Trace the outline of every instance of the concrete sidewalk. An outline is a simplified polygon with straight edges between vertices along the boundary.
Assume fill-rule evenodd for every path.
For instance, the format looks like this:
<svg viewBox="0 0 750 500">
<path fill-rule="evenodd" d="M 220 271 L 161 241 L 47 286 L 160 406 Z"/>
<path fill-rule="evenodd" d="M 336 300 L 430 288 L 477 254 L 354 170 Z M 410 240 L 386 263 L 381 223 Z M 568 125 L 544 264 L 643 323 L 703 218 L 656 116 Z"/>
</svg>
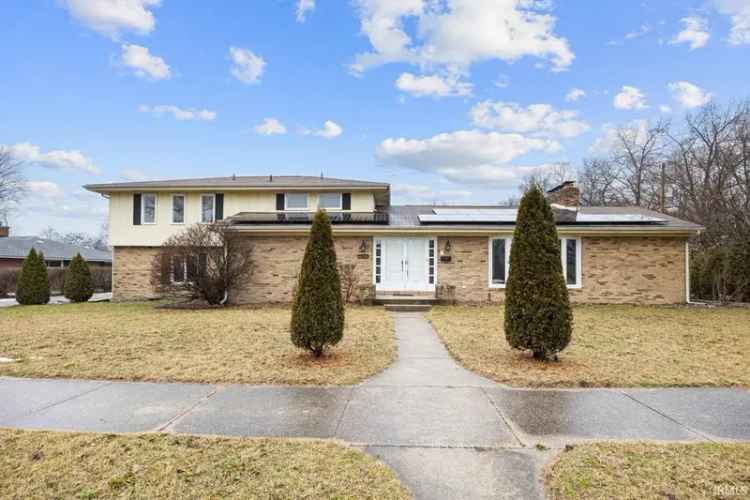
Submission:
<svg viewBox="0 0 750 500">
<path fill-rule="evenodd" d="M 88 302 L 98 302 L 107 301 L 111 300 L 112 292 L 104 292 L 102 293 L 95 293 Z M 62 295 L 55 295 L 50 297 L 49 305 L 61 304 L 65 304 L 71 302 Z M 0 299 L 0 308 L 16 306 L 19 305 L 15 298 L 7 298 L 3 299 Z"/>
<path fill-rule="evenodd" d="M 309 387 L 178 384 L 0 378 L 0 427 L 113 432 L 138 432 L 151 431 L 221 435 L 336 438 L 349 441 L 388 463 L 417 498 L 542 498 L 542 472 L 545 462 L 565 444 L 589 440 L 713 441 L 750 440 L 750 391 L 727 389 L 633 389 L 521 390 L 504 388 L 455 364 L 422 314 L 395 313 L 400 359 L 384 372 L 360 385 L 348 387 Z M 544 444 L 550 451 L 537 451 L 535 444 Z"/>
</svg>

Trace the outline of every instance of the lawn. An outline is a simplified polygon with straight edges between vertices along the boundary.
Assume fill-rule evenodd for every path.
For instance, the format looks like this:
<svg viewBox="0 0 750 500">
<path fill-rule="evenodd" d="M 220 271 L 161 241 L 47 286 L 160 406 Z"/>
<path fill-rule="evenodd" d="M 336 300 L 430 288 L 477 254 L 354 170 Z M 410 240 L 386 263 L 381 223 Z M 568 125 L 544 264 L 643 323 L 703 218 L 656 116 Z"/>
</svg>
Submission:
<svg viewBox="0 0 750 500">
<path fill-rule="evenodd" d="M 0 430 L 0 481 L 3 497 L 10 498 L 279 498 L 369 498 L 407 499 L 409 495 L 389 468 L 360 451 L 331 442 L 306 440 L 215 438 L 160 434 L 127 435 Z"/>
<path fill-rule="evenodd" d="M 450 353 L 467 368 L 503 384 L 524 387 L 533 387 L 736 386 L 750 387 L 750 308 L 718 308 L 631 306 L 591 306 L 574 306 L 574 330 L 571 344 L 559 356 L 560 362 L 542 362 L 534 360 L 528 353 L 510 349 L 503 333 L 503 306 L 485 307 L 435 307 L 428 316 Z"/>
<path fill-rule="evenodd" d="M 0 356 L 20 360 L 13 363 L 0 363 L 0 375 L 30 377 L 54 377 L 221 383 L 331 385 L 356 383 L 381 371 L 395 359 L 396 349 L 392 319 L 379 308 L 348 307 L 344 339 L 319 360 L 292 345 L 289 334 L 290 310 L 286 308 L 237 308 L 202 310 L 175 310 L 155 309 L 152 303 L 122 304 L 90 303 L 81 304 L 13 307 L 0 311 Z"/>
<path fill-rule="evenodd" d="M 546 471 L 546 482 L 548 497 L 555 499 L 588 499 L 611 498 L 633 499 L 654 498 L 750 498 L 750 444 L 657 444 L 635 443 L 598 443 L 578 445 L 569 451 L 562 452 L 558 458 Z"/>
</svg>

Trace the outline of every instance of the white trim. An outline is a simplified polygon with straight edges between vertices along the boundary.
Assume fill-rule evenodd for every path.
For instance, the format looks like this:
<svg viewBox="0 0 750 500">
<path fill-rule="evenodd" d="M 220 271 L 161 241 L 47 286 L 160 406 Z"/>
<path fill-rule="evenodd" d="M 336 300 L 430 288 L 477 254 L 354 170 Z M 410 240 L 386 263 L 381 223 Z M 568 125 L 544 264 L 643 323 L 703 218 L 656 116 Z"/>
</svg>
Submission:
<svg viewBox="0 0 750 500">
<path fill-rule="evenodd" d="M 216 197 L 215 193 L 202 193 L 200 196 L 200 217 L 199 219 L 201 223 L 208 224 L 213 224 L 216 220 Z M 212 216 L 210 221 L 203 220 L 203 201 L 204 197 L 210 197 L 212 201 L 212 207 L 211 214 Z"/>
<path fill-rule="evenodd" d="M 560 237 L 561 247 L 561 256 L 564 280 L 568 289 L 580 289 L 583 287 L 582 282 L 582 252 L 581 237 Z M 576 240 L 576 283 L 571 285 L 567 283 L 567 248 L 566 241 L 569 240 Z"/>
<path fill-rule="evenodd" d="M 437 287 L 438 281 L 438 276 L 439 248 L 439 244 L 437 236 L 428 238 L 427 249 L 427 260 L 428 258 L 427 267 L 427 281 L 429 286 L 429 266 L 430 262 L 429 249 L 429 241 L 434 241 L 433 256 L 433 281 L 432 286 Z"/>
<path fill-rule="evenodd" d="M 317 193 L 318 203 L 318 208 L 322 208 L 326 210 L 343 210 L 343 193 L 339 192 L 325 193 Z M 326 207 L 321 206 L 321 197 L 324 195 L 332 195 L 338 195 L 338 206 Z M 308 201 L 309 204 L 309 198 Z"/>
<path fill-rule="evenodd" d="M 303 193 L 296 192 L 292 193 L 286 192 L 284 194 L 284 211 L 308 211 L 310 206 L 310 197 L 309 192 L 301 192 Z M 297 195 L 304 194 L 306 201 L 305 207 L 299 208 L 291 208 L 288 206 L 289 194 Z"/>
<path fill-rule="evenodd" d="M 153 225 L 157 224 L 158 204 L 158 193 L 141 193 L 141 225 Z M 144 217 L 145 213 L 145 200 L 146 196 L 154 196 L 154 218 L 153 222 L 146 222 Z"/>
<path fill-rule="evenodd" d="M 373 277 L 372 281 L 375 286 L 377 292 L 435 292 L 437 283 L 437 266 L 435 266 L 435 278 L 433 284 L 429 284 L 429 240 L 435 240 L 435 260 L 437 264 L 437 240 L 435 236 L 427 237 L 414 236 L 410 237 L 395 237 L 373 238 Z M 423 284 L 418 286 L 409 285 L 405 283 L 399 284 L 389 283 L 385 281 L 384 277 L 386 273 L 388 256 L 386 240 L 402 240 L 406 245 L 408 240 L 420 240 L 423 244 L 424 249 L 425 267 Z M 379 240 L 381 247 L 381 281 L 378 285 L 375 278 L 375 261 L 376 249 L 375 245 Z M 406 268 L 408 273 L 408 262 Z"/>
<path fill-rule="evenodd" d="M 174 225 L 184 225 L 187 218 L 187 196 L 183 193 L 171 193 L 171 224 Z M 174 199 L 177 197 L 183 197 L 183 222 L 174 222 Z"/>
<path fill-rule="evenodd" d="M 188 272 L 187 267 L 187 259 L 184 257 L 174 256 L 174 255 L 170 257 L 170 283 L 174 285 L 183 285 L 188 282 L 187 275 Z M 183 273 L 183 281 L 175 281 L 174 277 L 175 259 L 176 257 L 181 259 L 182 263 Z"/>
<path fill-rule="evenodd" d="M 686 297 L 686 301 L 688 304 L 691 303 L 690 278 L 690 257 L 689 242 L 687 239 L 685 242 L 685 275 Z"/>
<path fill-rule="evenodd" d="M 509 277 L 510 265 L 510 251 L 512 244 L 512 237 L 506 236 L 488 236 L 488 288 L 493 289 L 502 289 L 506 288 L 507 282 Z M 492 242 L 495 240 L 501 240 L 505 240 L 505 283 L 493 283 L 492 276 L 493 267 Z"/>
</svg>

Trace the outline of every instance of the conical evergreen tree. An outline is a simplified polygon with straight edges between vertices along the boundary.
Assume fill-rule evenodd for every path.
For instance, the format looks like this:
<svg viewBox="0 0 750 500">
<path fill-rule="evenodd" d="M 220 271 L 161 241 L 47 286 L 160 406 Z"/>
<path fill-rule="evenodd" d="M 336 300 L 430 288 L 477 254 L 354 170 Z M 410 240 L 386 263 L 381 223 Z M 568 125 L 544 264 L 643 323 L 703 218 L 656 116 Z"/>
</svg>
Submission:
<svg viewBox="0 0 750 500">
<path fill-rule="evenodd" d="M 65 274 L 64 283 L 64 296 L 72 302 L 86 302 L 91 298 L 94 292 L 93 282 L 89 266 L 78 252 L 71 262 Z"/>
<path fill-rule="evenodd" d="M 545 359 L 563 350 L 570 343 L 572 328 L 572 315 L 565 280 L 562 273 L 561 248 L 552 211 L 540 188 L 534 185 L 522 198 L 519 209 L 511 248 L 509 277 L 506 289 L 505 310 L 505 333 L 507 341 L 513 348 L 532 351 L 536 359 Z"/>
<path fill-rule="evenodd" d="M 32 248 L 23 263 L 16 288 L 16 299 L 19 304 L 26 305 L 45 304 L 49 302 L 50 296 L 50 289 L 48 273 L 41 252 L 37 254 L 34 248 Z"/>
<path fill-rule="evenodd" d="M 324 210 L 317 210 L 311 229 L 310 237 L 306 247 L 293 304 L 291 324 L 291 339 L 295 346 L 309 350 L 317 357 L 321 356 L 327 346 L 336 344 L 343 338 L 344 318 L 344 308 L 330 221 Z"/>
</svg>

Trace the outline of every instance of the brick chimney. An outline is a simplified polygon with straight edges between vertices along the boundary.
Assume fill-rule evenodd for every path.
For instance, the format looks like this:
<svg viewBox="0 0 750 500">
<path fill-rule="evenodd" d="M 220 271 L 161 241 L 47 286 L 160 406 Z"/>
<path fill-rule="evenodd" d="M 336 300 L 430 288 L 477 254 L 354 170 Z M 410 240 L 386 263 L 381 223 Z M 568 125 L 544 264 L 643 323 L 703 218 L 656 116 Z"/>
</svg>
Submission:
<svg viewBox="0 0 750 500">
<path fill-rule="evenodd" d="M 547 199 L 550 204 L 556 204 L 569 207 L 578 207 L 580 204 L 580 190 L 576 185 L 575 181 L 566 181 L 561 184 L 547 191 Z"/>
<path fill-rule="evenodd" d="M 0 226 L 0 238 L 5 237 L 9 237 L 9 227 L 7 226 Z"/>
</svg>

